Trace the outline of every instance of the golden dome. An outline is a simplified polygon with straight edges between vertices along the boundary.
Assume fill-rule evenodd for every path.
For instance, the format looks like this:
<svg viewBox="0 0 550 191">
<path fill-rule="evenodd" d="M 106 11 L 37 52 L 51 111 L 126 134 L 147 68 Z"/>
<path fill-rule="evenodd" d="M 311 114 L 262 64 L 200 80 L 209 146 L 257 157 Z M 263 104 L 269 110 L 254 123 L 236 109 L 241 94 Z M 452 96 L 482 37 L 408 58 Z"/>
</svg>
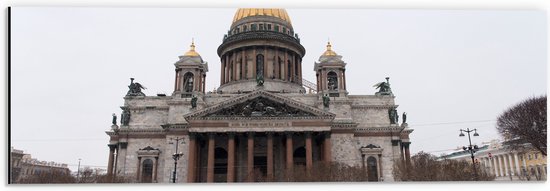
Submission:
<svg viewBox="0 0 550 191">
<path fill-rule="evenodd" d="M 327 47 L 327 50 L 324 52 L 322 56 L 335 56 L 337 55 L 336 52 L 335 53 L 332 49 L 332 45 L 331 47 L 330 41 L 329 41 L 326 47 Z"/>
<path fill-rule="evenodd" d="M 270 16 L 274 17 L 279 18 L 285 21 L 290 25 L 291 25 L 290 17 L 288 15 L 285 9 L 271 9 L 251 8 L 239 8 L 236 13 L 233 20 L 233 24 L 238 21 L 246 17 L 257 16 Z"/>
<path fill-rule="evenodd" d="M 192 40 L 192 44 L 190 46 L 190 50 L 183 55 L 185 56 L 200 56 L 195 50 L 194 40 Z"/>
</svg>

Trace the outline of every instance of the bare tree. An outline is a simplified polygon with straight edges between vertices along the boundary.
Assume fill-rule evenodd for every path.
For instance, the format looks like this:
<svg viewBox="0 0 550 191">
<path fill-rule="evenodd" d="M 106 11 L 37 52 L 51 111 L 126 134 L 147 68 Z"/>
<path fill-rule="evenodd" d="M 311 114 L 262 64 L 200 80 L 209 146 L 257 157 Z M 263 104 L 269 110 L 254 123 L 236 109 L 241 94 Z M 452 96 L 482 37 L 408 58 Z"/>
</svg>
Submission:
<svg viewBox="0 0 550 191">
<path fill-rule="evenodd" d="M 295 166 L 292 176 L 293 178 L 288 181 L 295 182 L 353 182 L 366 181 L 367 179 L 365 169 L 363 169 L 359 166 L 352 166 L 345 164 L 337 162 L 332 162 L 329 164 L 322 162 L 317 162 L 319 163 L 314 163 L 312 168 L 308 172 L 305 166 L 301 165 Z"/>
<path fill-rule="evenodd" d="M 476 181 L 474 180 L 485 181 L 493 180 L 494 176 L 490 175 L 483 171 L 476 164 L 477 178 L 475 176 L 473 172 L 473 167 L 471 162 L 462 160 L 453 160 L 447 159 L 439 160 L 436 156 L 422 152 L 421 152 L 411 157 L 411 161 L 410 165 L 404 162 L 397 162 L 394 166 L 394 176 L 396 180 L 407 181 Z"/>
<path fill-rule="evenodd" d="M 29 175 L 26 176 L 21 178 L 17 183 L 24 184 L 65 184 L 72 183 L 76 182 L 76 178 L 73 176 L 69 174 L 71 173 L 61 171 L 57 171 L 53 170 L 55 171 L 48 171 L 40 173 Z"/>
<path fill-rule="evenodd" d="M 518 104 L 508 109 L 498 117 L 496 127 L 500 134 L 508 139 L 507 143 L 513 148 L 516 149 L 524 147 L 525 143 L 530 143 L 532 147 L 540 151 L 543 155 L 547 156 L 547 115 L 546 117 L 547 109 L 547 98 L 545 94 L 544 96 L 530 98 L 521 102 Z"/>
</svg>

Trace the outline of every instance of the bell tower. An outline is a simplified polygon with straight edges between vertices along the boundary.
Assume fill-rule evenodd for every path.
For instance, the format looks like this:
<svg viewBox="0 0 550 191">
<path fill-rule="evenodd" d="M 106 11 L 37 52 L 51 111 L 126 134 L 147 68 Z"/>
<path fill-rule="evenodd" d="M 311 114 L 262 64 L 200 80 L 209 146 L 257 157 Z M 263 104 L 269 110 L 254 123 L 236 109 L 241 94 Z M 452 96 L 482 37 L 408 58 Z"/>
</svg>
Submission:
<svg viewBox="0 0 550 191">
<path fill-rule="evenodd" d="M 346 89 L 345 69 L 346 63 L 342 59 L 342 57 L 332 50 L 332 46 L 329 41 L 326 46 L 326 51 L 319 57 L 319 62 L 315 62 L 314 66 L 314 70 L 316 73 L 318 94 L 324 95 L 327 94 L 331 97 L 342 97 L 347 96 L 348 93 Z"/>
<path fill-rule="evenodd" d="M 205 91 L 206 76 L 206 72 L 208 72 L 208 63 L 203 61 L 201 57 L 195 50 L 194 40 L 190 46 L 190 50 L 183 55 L 179 56 L 179 60 L 174 64 L 176 68 L 175 83 L 174 89 L 173 96 L 182 97 L 191 97 L 198 94 L 203 96 Z"/>
</svg>

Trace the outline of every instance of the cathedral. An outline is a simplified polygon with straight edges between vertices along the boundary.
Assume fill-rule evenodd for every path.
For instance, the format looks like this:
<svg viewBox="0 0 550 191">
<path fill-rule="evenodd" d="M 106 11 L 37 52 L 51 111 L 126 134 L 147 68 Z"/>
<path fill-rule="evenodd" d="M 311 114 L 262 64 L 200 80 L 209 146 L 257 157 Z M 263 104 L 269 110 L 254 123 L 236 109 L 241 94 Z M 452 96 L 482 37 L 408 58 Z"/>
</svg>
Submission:
<svg viewBox="0 0 550 191">
<path fill-rule="evenodd" d="M 394 181 L 393 174 L 394 163 L 410 161 L 409 135 L 413 130 L 408 127 L 404 113 L 400 123 L 388 77 L 376 85 L 378 90 L 372 95 L 351 95 L 346 88 L 346 64 L 332 48 L 330 42 L 326 46 L 326 50 L 314 64 L 316 83 L 302 79 L 302 61 L 305 51 L 285 9 L 237 9 L 230 28 L 217 50 L 220 60 L 220 86 L 213 92 L 205 92 L 206 76 L 209 69 L 208 65 L 195 50 L 195 43 L 191 44 L 190 49 L 175 62 L 174 90 L 171 95 L 158 94 L 154 96 L 148 96 L 141 92 L 142 86 L 132 78 L 122 108 L 119 125 L 116 120 L 117 116 L 113 113 L 113 124 L 106 134 L 110 137 L 109 144 L 108 175 L 114 177 L 128 177 L 134 182 L 168 183 L 219 182 L 250 182 L 259 181 L 258 177 L 265 177 L 265 181 L 285 181 L 285 173 L 298 168 L 310 170 L 317 164 L 340 163 L 346 165 L 363 167 L 370 181 Z"/>
</svg>

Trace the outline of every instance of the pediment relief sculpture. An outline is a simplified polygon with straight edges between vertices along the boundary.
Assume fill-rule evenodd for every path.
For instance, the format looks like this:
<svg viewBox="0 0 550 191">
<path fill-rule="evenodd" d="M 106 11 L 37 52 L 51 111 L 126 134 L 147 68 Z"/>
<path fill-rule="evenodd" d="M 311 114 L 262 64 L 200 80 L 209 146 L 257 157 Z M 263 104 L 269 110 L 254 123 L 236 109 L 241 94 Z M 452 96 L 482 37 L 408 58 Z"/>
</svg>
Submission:
<svg viewBox="0 0 550 191">
<path fill-rule="evenodd" d="M 293 117 L 316 116 L 309 112 L 294 108 L 284 103 L 276 102 L 266 98 L 260 96 L 249 100 L 245 102 L 229 106 L 218 111 L 207 115 L 204 117 Z"/>
</svg>

